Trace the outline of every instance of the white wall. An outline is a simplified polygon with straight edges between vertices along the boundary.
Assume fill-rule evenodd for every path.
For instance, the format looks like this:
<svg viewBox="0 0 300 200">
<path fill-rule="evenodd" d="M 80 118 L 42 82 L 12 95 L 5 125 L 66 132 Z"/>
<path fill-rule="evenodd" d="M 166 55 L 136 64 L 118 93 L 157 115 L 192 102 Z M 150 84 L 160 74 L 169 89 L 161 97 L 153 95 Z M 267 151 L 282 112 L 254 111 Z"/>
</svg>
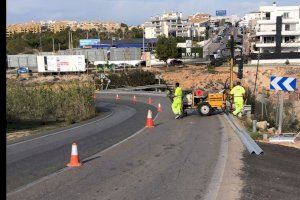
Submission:
<svg viewBox="0 0 300 200">
<path fill-rule="evenodd" d="M 272 59 L 268 60 L 259 60 L 259 64 L 285 64 L 285 63 L 287 59 Z M 288 59 L 290 64 L 300 64 L 300 59 Z M 251 65 L 255 65 L 257 64 L 257 60 L 251 60 Z"/>
</svg>

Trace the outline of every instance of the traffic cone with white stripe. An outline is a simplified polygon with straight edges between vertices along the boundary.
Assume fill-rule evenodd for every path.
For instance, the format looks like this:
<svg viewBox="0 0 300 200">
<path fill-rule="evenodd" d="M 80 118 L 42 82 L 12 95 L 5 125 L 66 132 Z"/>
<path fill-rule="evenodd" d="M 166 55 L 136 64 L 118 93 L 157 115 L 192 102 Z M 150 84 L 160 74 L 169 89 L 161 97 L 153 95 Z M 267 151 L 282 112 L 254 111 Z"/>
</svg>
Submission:
<svg viewBox="0 0 300 200">
<path fill-rule="evenodd" d="M 71 154 L 70 163 L 67 164 L 68 167 L 78 167 L 82 165 L 79 161 L 79 157 L 77 148 L 77 144 L 74 142 L 72 145 L 72 150 Z"/>
<path fill-rule="evenodd" d="M 158 107 L 157 110 L 158 112 L 162 112 L 162 108 L 160 103 L 158 103 Z"/>
<path fill-rule="evenodd" d="M 135 102 L 137 101 L 137 99 L 135 95 L 132 97 L 132 101 Z"/>
<path fill-rule="evenodd" d="M 152 100 L 150 96 L 148 99 L 148 104 L 152 104 Z"/>
<path fill-rule="evenodd" d="M 120 100 L 120 96 L 117 94 L 115 98 L 116 100 Z"/>
<path fill-rule="evenodd" d="M 147 118 L 146 125 L 147 128 L 154 128 L 154 123 L 152 117 L 152 111 L 150 110 L 148 110 Z"/>
</svg>

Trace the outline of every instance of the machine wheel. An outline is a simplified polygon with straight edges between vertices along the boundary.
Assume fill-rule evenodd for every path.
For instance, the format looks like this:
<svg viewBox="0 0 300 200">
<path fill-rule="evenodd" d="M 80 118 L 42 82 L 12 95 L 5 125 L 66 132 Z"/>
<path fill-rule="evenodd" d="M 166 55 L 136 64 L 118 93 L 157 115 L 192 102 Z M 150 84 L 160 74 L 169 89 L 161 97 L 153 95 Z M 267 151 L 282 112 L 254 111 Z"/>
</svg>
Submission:
<svg viewBox="0 0 300 200">
<path fill-rule="evenodd" d="M 205 102 L 201 103 L 198 105 L 198 111 L 201 116 L 209 116 L 211 114 L 212 110 L 211 105 L 210 107 L 209 103 Z"/>
</svg>

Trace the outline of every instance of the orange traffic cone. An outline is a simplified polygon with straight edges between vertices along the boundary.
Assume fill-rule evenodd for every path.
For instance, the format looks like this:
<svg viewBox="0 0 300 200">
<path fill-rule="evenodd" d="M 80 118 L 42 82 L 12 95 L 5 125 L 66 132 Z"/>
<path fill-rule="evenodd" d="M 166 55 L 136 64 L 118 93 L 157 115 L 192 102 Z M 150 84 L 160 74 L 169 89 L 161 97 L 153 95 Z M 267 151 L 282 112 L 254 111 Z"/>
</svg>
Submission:
<svg viewBox="0 0 300 200">
<path fill-rule="evenodd" d="M 136 96 L 134 95 L 132 99 L 133 102 L 136 102 L 137 100 Z"/>
<path fill-rule="evenodd" d="M 152 100 L 150 96 L 148 99 L 148 104 L 152 104 Z"/>
<path fill-rule="evenodd" d="M 70 163 L 66 165 L 69 167 L 78 167 L 82 165 L 79 161 L 79 157 L 77 148 L 77 144 L 74 142 L 72 145 L 72 150 L 71 154 Z"/>
<path fill-rule="evenodd" d="M 117 94 L 115 98 L 117 100 L 121 99 L 119 98 L 121 97 Z"/>
<path fill-rule="evenodd" d="M 158 107 L 157 110 L 158 112 L 162 112 L 162 108 L 160 103 L 158 103 Z"/>
<path fill-rule="evenodd" d="M 154 123 L 152 117 L 152 111 L 150 110 L 148 110 L 147 120 L 146 123 L 146 127 L 149 128 L 153 128 L 154 127 Z"/>
</svg>

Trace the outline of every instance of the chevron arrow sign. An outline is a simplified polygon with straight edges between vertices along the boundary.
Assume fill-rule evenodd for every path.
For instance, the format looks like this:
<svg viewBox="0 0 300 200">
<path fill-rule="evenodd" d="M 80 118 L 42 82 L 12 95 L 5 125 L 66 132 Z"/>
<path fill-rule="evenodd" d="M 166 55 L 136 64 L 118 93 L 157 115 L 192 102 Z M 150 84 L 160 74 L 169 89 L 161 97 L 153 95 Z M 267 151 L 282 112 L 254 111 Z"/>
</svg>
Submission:
<svg viewBox="0 0 300 200">
<path fill-rule="evenodd" d="M 290 91 L 295 91 L 296 89 L 297 83 L 296 78 L 286 77 L 281 77 L 271 76 L 270 79 L 270 90 Z"/>
</svg>

